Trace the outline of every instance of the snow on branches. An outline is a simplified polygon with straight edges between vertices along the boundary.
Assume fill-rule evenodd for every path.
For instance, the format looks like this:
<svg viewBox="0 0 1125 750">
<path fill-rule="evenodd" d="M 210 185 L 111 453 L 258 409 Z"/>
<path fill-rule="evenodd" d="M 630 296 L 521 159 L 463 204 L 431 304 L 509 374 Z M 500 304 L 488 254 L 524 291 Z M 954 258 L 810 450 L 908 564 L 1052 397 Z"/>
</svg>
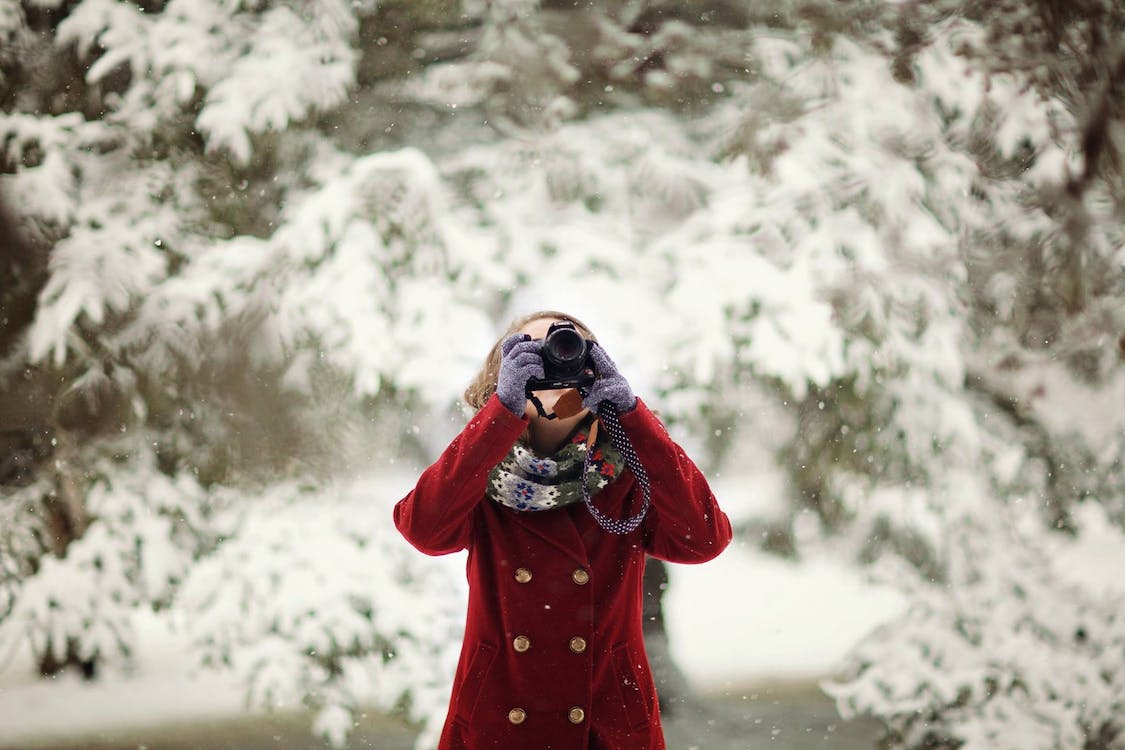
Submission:
<svg viewBox="0 0 1125 750">
<path fill-rule="evenodd" d="M 133 619 L 138 607 L 161 608 L 170 604 L 174 592 L 200 554 L 212 546 L 220 532 L 213 522 L 213 513 L 220 506 L 208 503 L 203 489 L 186 474 L 170 477 L 157 469 L 152 451 L 143 446 L 118 444 L 127 459 L 106 455 L 89 466 L 90 484 L 84 487 L 86 510 L 95 520 L 81 537 L 70 544 L 64 557 L 40 555 L 32 538 L 15 545 L 10 531 L 4 531 L 5 553 L 12 552 L 14 560 L 36 560 L 33 573 L 22 578 L 16 586 L 7 585 L 8 603 L 0 622 L 0 653 L 11 653 L 13 644 L 27 641 L 40 659 L 53 657 L 64 662 L 70 652 L 85 660 L 102 659 L 110 662 L 127 660 L 133 649 Z M 33 484 L 11 499 L 24 515 L 44 488 Z"/>
<path fill-rule="evenodd" d="M 1018 497 L 1053 526 L 1079 498 L 1122 509 L 1121 444 L 1107 403 L 1120 404 L 1114 334 L 1121 332 L 1121 229 L 1109 194 L 1090 189 L 1079 254 L 1058 253 L 1066 229 L 1043 196 L 1076 170 L 1079 137 L 1072 112 L 1012 70 L 983 72 L 961 50 L 983 37 L 965 18 L 938 18 L 909 58 L 887 60 L 888 32 L 813 28 L 795 14 L 752 25 L 749 10 L 706 27 L 699 18 L 645 16 L 637 3 L 571 10 L 530 0 L 467 4 L 434 47 L 417 44 L 406 28 L 432 30 L 431 3 L 43 0 L 0 4 L 0 34 L 19 38 L 45 70 L 20 69 L 19 57 L 0 52 L 3 83 L 19 81 L 0 116 L 0 184 L 44 250 L 33 320 L 1 363 L 5 388 L 29 372 L 46 372 L 56 387 L 43 401 L 125 404 L 108 431 L 63 423 L 57 408 L 35 415 L 50 429 L 82 432 L 80 463 L 98 470 L 69 472 L 91 517 L 85 536 L 45 545 L 32 512 L 18 529 L 0 526 L 0 544 L 21 556 L 0 562 L 0 645 L 25 637 L 44 653 L 74 645 L 83 656 L 128 648 L 130 608 L 176 609 L 207 658 L 237 670 L 256 706 L 315 702 L 321 731 L 339 743 L 357 704 L 410 705 L 413 719 L 433 716 L 458 626 L 456 574 L 400 554 L 387 530 L 390 490 L 326 482 L 346 453 L 370 468 L 430 451 L 499 328 L 527 309 L 558 307 L 589 321 L 637 388 L 712 447 L 714 464 L 751 441 L 788 471 L 795 508 L 812 506 L 853 555 L 908 558 L 915 580 L 948 575 L 949 590 L 918 585 L 919 604 L 894 628 L 860 647 L 841 705 L 884 717 L 906 744 L 925 741 L 915 709 L 946 736 L 979 742 L 1008 716 L 1034 717 L 1027 745 L 1112 730 L 1121 687 L 1080 664 L 1122 658 L 1112 612 L 1031 563 L 1047 532 L 1007 537 L 995 509 Z M 48 507 L 53 489 L 45 479 L 9 494 L 18 505 Z M 1067 687 L 1045 687 L 1036 657 L 1067 677 Z M 765 430 L 754 399 L 779 416 Z M 388 440 L 362 432 L 380 423 Z M 1004 652 L 1005 632 L 1022 648 Z"/>
<path fill-rule="evenodd" d="M 246 165 L 252 157 L 252 136 L 270 131 L 277 132 L 315 112 L 324 112 L 343 102 L 353 81 L 357 54 L 353 47 L 358 22 L 349 4 L 338 0 L 322 0 L 293 7 L 282 5 L 260 12 L 213 0 L 172 0 L 158 13 L 147 13 L 132 3 L 115 0 L 83 0 L 60 23 L 56 38 L 59 45 L 73 44 L 81 56 L 90 60 L 86 81 L 97 85 L 124 68 L 130 74 L 125 91 L 107 91 L 105 98 L 109 118 L 144 134 L 182 115 L 191 116 L 198 97 L 203 97 L 193 123 L 206 136 L 208 150 L 225 150 L 236 163 Z"/>
<path fill-rule="evenodd" d="M 840 681 L 825 685 L 846 719 L 859 715 L 879 716 L 885 727 L 885 746 L 894 748 L 957 747 L 967 750 L 1043 750 L 1084 747 L 1111 748 L 1125 730 L 1125 682 L 1121 668 L 1121 654 L 1125 648 L 1124 596 L 1095 594 L 1090 588 L 1061 576 L 1056 562 L 1042 552 L 1042 543 L 1017 531 L 1021 524 L 1013 514 L 1000 512 L 988 520 L 950 519 L 944 531 L 943 566 L 949 576 L 942 586 L 916 587 L 908 610 L 865 638 L 852 653 Z"/>
<path fill-rule="evenodd" d="M 263 14 L 251 33 L 249 41 L 240 41 L 237 54 L 230 59 L 227 75 L 209 87 L 196 123 L 207 136 L 208 150 L 226 149 L 236 164 L 248 164 L 252 153 L 251 136 L 259 133 L 280 131 L 315 112 L 325 112 L 344 102 L 353 83 L 357 55 L 350 45 L 358 24 L 345 3 L 334 0 L 321 0 L 303 9 L 303 16 L 288 7 L 275 7 Z"/>
<path fill-rule="evenodd" d="M 464 595 L 459 559 L 420 561 L 394 529 L 371 510 L 372 500 L 396 495 L 400 488 L 370 479 L 319 487 L 280 482 L 255 499 L 238 536 L 194 568 L 183 587 L 173 616 L 199 646 L 204 663 L 235 671 L 248 685 L 248 702 L 253 708 L 282 709 L 307 705 L 317 710 L 316 731 L 341 746 L 354 721 L 353 712 L 370 705 L 403 711 L 404 717 L 425 726 L 431 742 L 435 740 L 447 698 L 447 673 L 457 661 Z"/>
</svg>

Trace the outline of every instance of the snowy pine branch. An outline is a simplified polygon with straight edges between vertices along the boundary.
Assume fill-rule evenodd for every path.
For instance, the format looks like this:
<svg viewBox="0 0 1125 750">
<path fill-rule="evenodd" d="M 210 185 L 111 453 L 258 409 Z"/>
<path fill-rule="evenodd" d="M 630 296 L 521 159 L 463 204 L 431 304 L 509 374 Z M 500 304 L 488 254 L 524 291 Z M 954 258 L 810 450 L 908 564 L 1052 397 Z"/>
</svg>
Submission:
<svg viewBox="0 0 1125 750">
<path fill-rule="evenodd" d="M 1059 576 L 1033 540 L 1013 533 L 1010 520 L 1000 515 L 986 531 L 975 521 L 967 526 L 953 521 L 947 531 L 946 566 L 951 575 L 945 586 L 918 590 L 911 609 L 864 640 L 851 655 L 847 681 L 827 685 L 846 718 L 861 714 L 879 716 L 887 726 L 887 747 L 920 748 L 954 744 L 966 750 L 1001 748 L 1111 747 L 1125 729 L 1121 723 L 1125 702 L 1125 685 L 1120 678 L 1120 652 L 1125 643 L 1125 628 L 1118 615 L 1123 603 L 1119 597 L 1100 598 Z"/>
<path fill-rule="evenodd" d="M 247 680 L 248 698 L 253 708 L 292 708 L 306 703 L 319 711 L 317 730 L 340 746 L 353 723 L 353 711 L 372 705 L 387 711 L 406 709 L 406 718 L 428 725 L 430 734 L 441 728 L 434 720 L 445 698 L 445 671 L 458 655 L 459 607 L 462 586 L 443 561 L 420 560 L 408 553 L 398 535 L 370 511 L 371 497 L 380 497 L 386 488 L 368 481 L 316 488 L 280 484 L 268 492 L 237 537 L 194 570 L 180 597 L 176 617 L 199 643 L 205 661 L 234 671 Z"/>
<path fill-rule="evenodd" d="M 316 22 L 310 23 L 286 6 L 271 9 L 262 16 L 244 50 L 234 57 L 227 76 L 210 87 L 197 119 L 197 126 L 207 134 L 209 150 L 226 149 L 237 164 L 246 164 L 252 155 L 251 135 L 284 130 L 291 122 L 301 120 L 313 113 L 326 111 L 344 102 L 353 83 L 356 54 L 350 45 L 356 30 L 355 21 L 345 4 L 334 0 L 321 0 L 305 11 Z"/>
<path fill-rule="evenodd" d="M 80 539 L 71 543 L 62 559 L 24 546 L 19 552 L 24 559 L 35 559 L 33 573 L 23 575 L 16 587 L 5 586 L 8 604 L 0 623 L 0 654 L 10 654 L 13 644 L 28 640 L 36 653 L 65 661 L 70 650 L 83 659 L 127 659 L 133 650 L 132 618 L 139 607 L 166 607 L 197 556 L 213 544 L 215 533 L 202 489 L 189 476 L 168 477 L 157 470 L 153 455 L 142 450 L 126 461 L 103 455 L 89 470 L 96 479 L 86 489 L 86 508 L 95 521 Z M 24 488 L 25 502 L 17 505 L 23 511 L 43 487 Z"/>
</svg>

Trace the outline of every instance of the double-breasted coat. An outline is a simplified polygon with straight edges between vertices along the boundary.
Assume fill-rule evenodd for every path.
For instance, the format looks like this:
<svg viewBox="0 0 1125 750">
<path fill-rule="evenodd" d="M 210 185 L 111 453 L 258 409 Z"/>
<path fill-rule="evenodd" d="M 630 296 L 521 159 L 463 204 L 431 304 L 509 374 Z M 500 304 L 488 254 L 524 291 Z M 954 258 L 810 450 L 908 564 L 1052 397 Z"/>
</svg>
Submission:
<svg viewBox="0 0 1125 750">
<path fill-rule="evenodd" d="M 646 553 L 671 562 L 700 563 L 717 556 L 731 540 L 730 522 L 718 505 L 703 475 L 642 401 L 619 419 L 649 475 L 652 505 L 642 525 L 623 537 L 602 531 L 582 503 L 548 511 L 518 512 L 484 498 L 490 472 L 529 425 L 527 418 L 514 416 L 494 394 L 394 509 L 395 525 L 409 542 L 425 554 L 440 555 L 467 549 L 468 609 L 463 645 L 438 750 L 664 750 L 656 692 L 645 652 L 642 631 L 642 579 Z M 597 507 L 609 516 L 621 519 L 640 510 L 642 493 L 628 469 L 593 498 Z"/>
</svg>

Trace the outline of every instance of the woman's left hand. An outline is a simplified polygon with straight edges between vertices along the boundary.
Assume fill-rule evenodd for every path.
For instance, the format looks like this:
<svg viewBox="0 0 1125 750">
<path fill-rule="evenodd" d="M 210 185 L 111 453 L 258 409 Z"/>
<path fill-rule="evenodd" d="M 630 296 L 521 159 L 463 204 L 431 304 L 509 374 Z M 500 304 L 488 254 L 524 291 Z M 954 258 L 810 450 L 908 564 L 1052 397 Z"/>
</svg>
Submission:
<svg viewBox="0 0 1125 750">
<path fill-rule="evenodd" d="M 583 401 L 584 406 L 597 413 L 603 403 L 611 403 L 619 414 L 631 411 L 636 405 L 636 398 L 628 382 L 620 373 L 612 360 L 602 347 L 595 342 L 591 347 L 590 353 L 598 376 L 590 387 Z"/>
</svg>

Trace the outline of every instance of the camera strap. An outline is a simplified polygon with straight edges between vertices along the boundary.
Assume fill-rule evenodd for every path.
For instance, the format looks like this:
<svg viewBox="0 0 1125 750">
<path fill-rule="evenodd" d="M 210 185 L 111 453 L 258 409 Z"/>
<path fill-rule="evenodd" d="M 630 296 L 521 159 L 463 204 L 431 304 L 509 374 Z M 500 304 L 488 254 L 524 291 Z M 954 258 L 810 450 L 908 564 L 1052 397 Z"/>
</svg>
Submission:
<svg viewBox="0 0 1125 750">
<path fill-rule="evenodd" d="M 583 393 L 572 387 L 557 399 L 552 413 L 547 414 L 543 404 L 534 391 L 527 391 L 527 398 L 534 404 L 540 417 L 550 420 L 561 418 L 568 418 L 577 414 L 583 409 Z"/>
<path fill-rule="evenodd" d="M 643 520 L 650 506 L 650 483 L 646 472 L 619 420 L 615 406 L 603 401 L 598 411 L 599 419 L 592 424 L 588 437 L 582 474 L 583 501 L 592 516 L 602 529 L 610 533 L 621 535 L 629 533 L 636 529 Z M 613 444 L 623 456 L 627 467 L 631 470 L 642 490 L 643 503 L 639 513 L 624 519 L 613 519 L 603 513 L 594 506 L 590 494 L 587 479 L 597 434 L 599 421 L 605 425 Z"/>
<path fill-rule="evenodd" d="M 529 391 L 527 394 L 527 398 L 533 403 L 540 417 L 549 420 L 557 419 L 559 415 L 553 412 L 549 414 L 546 411 L 541 401 L 535 393 Z"/>
</svg>

